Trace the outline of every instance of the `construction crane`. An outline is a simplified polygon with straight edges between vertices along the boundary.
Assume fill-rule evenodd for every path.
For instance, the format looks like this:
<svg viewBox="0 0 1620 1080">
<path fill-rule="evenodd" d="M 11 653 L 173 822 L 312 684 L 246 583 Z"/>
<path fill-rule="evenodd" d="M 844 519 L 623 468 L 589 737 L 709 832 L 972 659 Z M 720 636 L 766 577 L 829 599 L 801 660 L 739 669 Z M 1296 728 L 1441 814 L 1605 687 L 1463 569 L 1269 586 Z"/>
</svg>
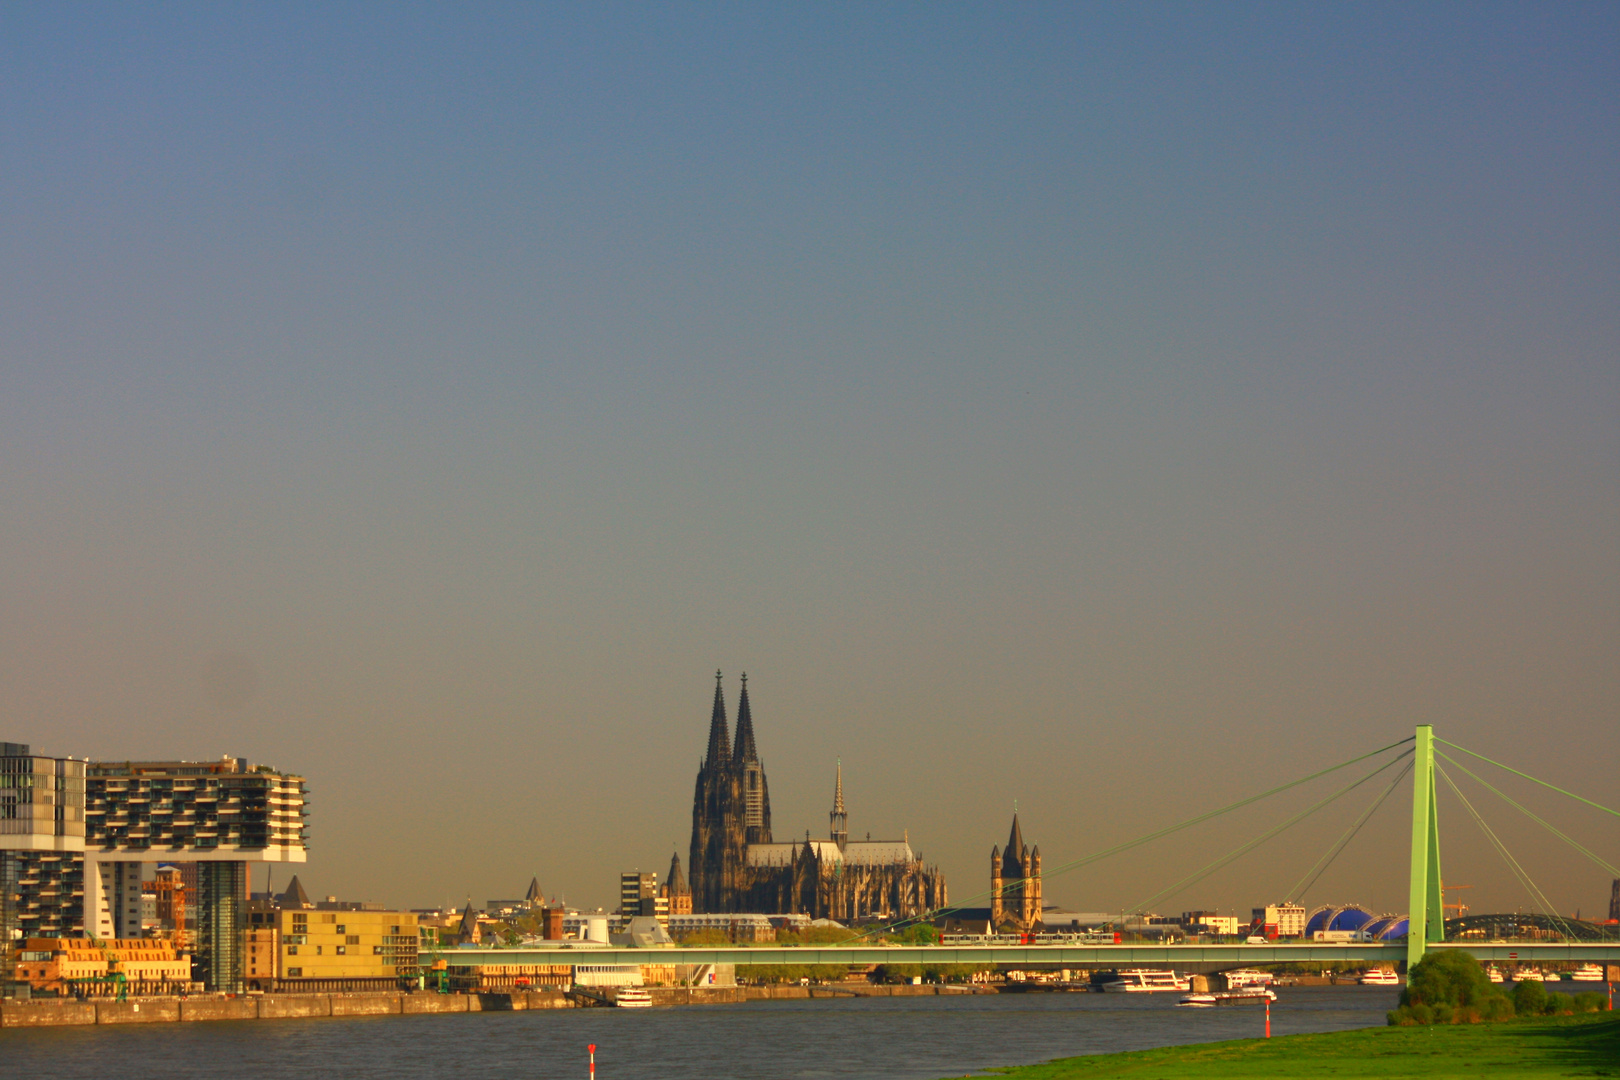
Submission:
<svg viewBox="0 0 1620 1080">
<path fill-rule="evenodd" d="M 1469 905 L 1458 903 L 1449 904 L 1444 902 L 1445 893 L 1448 889 L 1453 892 L 1473 888 L 1473 885 L 1453 886 L 1447 886 L 1442 883 L 1441 889 L 1442 909 L 1443 913 L 1454 909 L 1457 913 L 1457 918 L 1461 918 L 1465 912 L 1469 910 Z"/>
</svg>

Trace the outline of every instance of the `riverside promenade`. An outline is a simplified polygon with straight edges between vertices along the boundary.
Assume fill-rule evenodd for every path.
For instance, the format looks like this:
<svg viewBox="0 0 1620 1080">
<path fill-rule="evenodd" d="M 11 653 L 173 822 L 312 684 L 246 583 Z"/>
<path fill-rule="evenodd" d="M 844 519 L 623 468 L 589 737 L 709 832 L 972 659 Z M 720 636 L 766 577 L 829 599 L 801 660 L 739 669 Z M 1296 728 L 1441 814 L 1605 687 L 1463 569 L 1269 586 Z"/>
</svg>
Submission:
<svg viewBox="0 0 1620 1080">
<path fill-rule="evenodd" d="M 66 1000 L 0 1001 L 0 1029 L 119 1024 L 141 1024 L 470 1013 L 604 1007 L 598 1002 L 578 999 L 562 990 L 456 993 L 255 994 L 232 997 L 203 996 L 133 1000 Z M 753 986 L 706 988 L 648 987 L 654 1005 L 667 1006 L 740 1003 L 750 1001 L 880 997 L 951 996 L 997 993 L 994 988 L 938 985 L 833 984 L 809 986 Z"/>
</svg>

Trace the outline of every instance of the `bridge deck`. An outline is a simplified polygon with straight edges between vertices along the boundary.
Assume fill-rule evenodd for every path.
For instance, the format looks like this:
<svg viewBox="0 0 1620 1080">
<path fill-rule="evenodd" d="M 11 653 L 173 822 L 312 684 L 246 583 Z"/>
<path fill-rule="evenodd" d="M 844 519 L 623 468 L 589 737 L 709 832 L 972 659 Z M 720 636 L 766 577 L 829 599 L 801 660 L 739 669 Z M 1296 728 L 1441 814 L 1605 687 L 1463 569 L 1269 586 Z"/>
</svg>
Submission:
<svg viewBox="0 0 1620 1080">
<path fill-rule="evenodd" d="M 838 964 L 954 964 L 1069 967 L 1159 965 L 1190 971 L 1214 971 L 1232 967 L 1299 962 L 1337 964 L 1347 968 L 1402 962 L 1406 957 L 1405 943 L 1272 943 L 1264 944 L 1169 945 L 1135 944 L 992 946 L 667 947 L 642 949 L 623 947 L 585 948 L 542 947 L 450 949 L 439 954 L 451 968 L 512 964 L 758 964 L 781 965 Z M 1620 941 L 1560 944 L 1451 942 L 1431 944 L 1430 949 L 1463 948 L 1482 961 L 1603 963 L 1620 964 Z"/>
</svg>

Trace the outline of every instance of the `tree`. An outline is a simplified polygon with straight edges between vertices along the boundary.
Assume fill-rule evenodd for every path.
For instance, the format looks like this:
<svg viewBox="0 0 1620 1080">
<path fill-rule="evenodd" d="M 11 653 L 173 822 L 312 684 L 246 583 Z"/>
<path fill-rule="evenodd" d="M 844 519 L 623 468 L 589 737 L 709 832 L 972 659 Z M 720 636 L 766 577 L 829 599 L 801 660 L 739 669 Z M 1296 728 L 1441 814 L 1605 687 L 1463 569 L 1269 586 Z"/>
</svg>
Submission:
<svg viewBox="0 0 1620 1080">
<path fill-rule="evenodd" d="M 1492 983 L 1476 959 L 1466 952 L 1455 950 L 1438 950 L 1428 954 L 1408 972 L 1408 986 L 1402 991 L 1399 1008 L 1389 1014 L 1389 1024 L 1467 1023 L 1508 1018 L 1516 1011 L 1504 993 Z"/>
</svg>

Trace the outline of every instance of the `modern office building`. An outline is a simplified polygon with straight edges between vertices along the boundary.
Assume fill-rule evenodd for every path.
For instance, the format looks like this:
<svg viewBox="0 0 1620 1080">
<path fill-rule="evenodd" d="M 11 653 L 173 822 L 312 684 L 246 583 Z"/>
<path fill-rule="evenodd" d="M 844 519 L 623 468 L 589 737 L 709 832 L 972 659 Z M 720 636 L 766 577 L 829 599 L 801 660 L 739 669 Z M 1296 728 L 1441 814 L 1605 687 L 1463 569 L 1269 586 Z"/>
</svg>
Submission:
<svg viewBox="0 0 1620 1080">
<path fill-rule="evenodd" d="M 1303 906 L 1288 902 L 1252 909 L 1252 931 L 1269 939 L 1302 937 L 1306 932 L 1307 912 Z"/>
<path fill-rule="evenodd" d="M 621 873 L 619 914 L 627 917 L 644 916 L 655 917 L 666 923 L 669 913 L 669 899 L 667 893 L 659 889 L 657 872 L 645 872 L 633 871 Z"/>
<path fill-rule="evenodd" d="M 83 890 L 85 762 L 33 754 L 28 744 L 0 743 L 0 981 L 11 980 L 15 951 L 24 939 L 75 936 L 84 933 Z"/>
<path fill-rule="evenodd" d="M 193 864 L 195 877 L 195 927 L 189 927 L 202 982 L 210 989 L 234 992 L 242 990 L 243 907 L 249 894 L 248 866 L 252 863 L 301 863 L 306 860 L 306 786 L 303 778 L 228 756 L 212 762 L 170 761 L 93 762 L 85 769 L 84 850 L 84 925 L 93 937 L 125 938 L 139 935 L 143 863 Z"/>
<path fill-rule="evenodd" d="M 144 864 L 173 863 L 174 872 L 162 876 L 169 924 L 182 933 L 178 944 L 191 947 L 198 964 L 197 978 L 210 990 L 241 990 L 242 905 L 247 900 L 249 863 L 305 862 L 307 802 L 304 779 L 228 756 L 217 761 L 93 762 L 33 754 L 26 744 L 0 743 L 0 940 L 6 964 L 20 940 L 79 937 L 126 940 L 142 937 Z"/>
<path fill-rule="evenodd" d="M 333 992 L 394 989 L 419 974 L 420 932 L 415 913 L 377 910 L 314 910 L 282 907 L 256 900 L 246 913 L 244 980 L 249 989 L 286 992 Z"/>
</svg>

